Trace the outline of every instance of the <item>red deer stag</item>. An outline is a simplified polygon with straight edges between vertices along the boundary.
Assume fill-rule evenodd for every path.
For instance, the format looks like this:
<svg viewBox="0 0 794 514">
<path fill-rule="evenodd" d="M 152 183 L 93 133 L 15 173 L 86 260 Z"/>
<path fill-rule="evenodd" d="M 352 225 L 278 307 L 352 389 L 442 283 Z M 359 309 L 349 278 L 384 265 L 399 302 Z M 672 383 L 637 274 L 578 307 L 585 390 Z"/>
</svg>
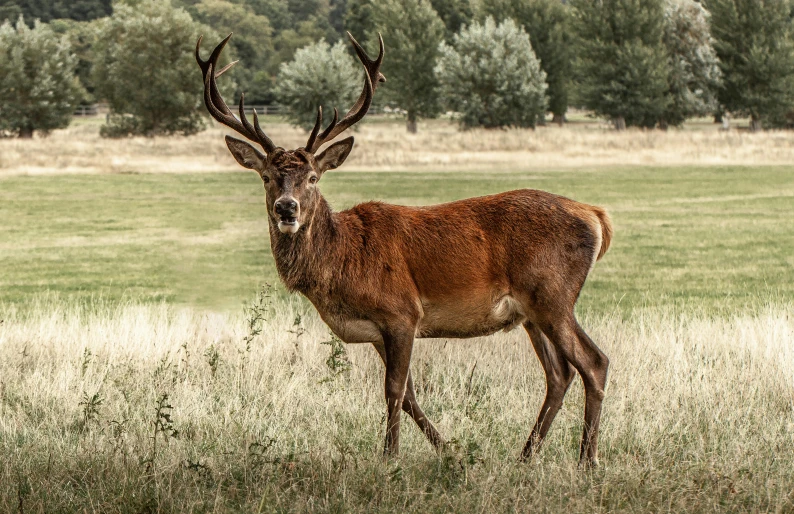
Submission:
<svg viewBox="0 0 794 514">
<path fill-rule="evenodd" d="M 262 146 L 264 154 L 247 142 L 226 136 L 226 145 L 240 165 L 256 171 L 264 182 L 271 246 L 279 276 L 289 290 L 300 292 L 310 300 L 330 329 L 346 343 L 372 343 L 385 364 L 385 393 L 387 409 L 386 455 L 398 453 L 401 409 L 410 415 L 436 449 L 444 446 L 444 440 L 417 403 L 409 367 L 414 338 L 466 338 L 484 336 L 523 324 L 546 374 L 546 395 L 537 420 L 522 453 L 522 460 L 531 456 L 545 436 L 577 371 L 582 378 L 586 397 L 580 460 L 585 466 L 597 465 L 597 436 L 609 360 L 579 325 L 574 315 L 574 305 L 593 264 L 607 251 L 612 235 L 612 225 L 605 210 L 541 191 L 527 189 L 425 207 L 406 207 L 374 202 L 363 203 L 345 211 L 334 213 L 316 185 L 325 173 L 340 166 L 353 148 L 353 136 L 336 142 L 319 153 L 319 149 L 365 116 L 378 83 L 386 80 L 379 71 L 385 52 L 381 38 L 378 58 L 372 60 L 350 35 L 351 41 L 365 69 L 363 92 L 341 122 L 335 109 L 332 122 L 322 130 L 322 108 L 305 147 L 290 151 L 275 145 L 262 129 L 254 111 L 252 124 L 246 117 L 241 96 L 238 120 L 221 97 L 215 79 L 230 66 L 217 70 L 218 59 L 231 34 L 215 48 L 207 61 L 201 59 L 197 42 L 196 58 L 203 73 L 205 106 L 216 120 Z"/>
</svg>

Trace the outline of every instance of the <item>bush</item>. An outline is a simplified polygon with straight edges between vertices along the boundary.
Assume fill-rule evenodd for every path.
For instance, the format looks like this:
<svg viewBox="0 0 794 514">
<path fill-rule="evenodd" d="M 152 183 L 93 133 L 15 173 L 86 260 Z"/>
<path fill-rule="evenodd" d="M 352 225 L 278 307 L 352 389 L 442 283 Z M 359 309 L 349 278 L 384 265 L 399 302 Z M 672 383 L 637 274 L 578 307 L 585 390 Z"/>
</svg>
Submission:
<svg viewBox="0 0 794 514">
<path fill-rule="evenodd" d="M 47 132 L 57 128 L 64 128 L 70 123 L 74 110 L 86 93 L 75 74 L 77 61 L 66 38 L 60 38 L 45 24 L 36 21 L 33 29 L 28 28 L 21 16 L 14 27 L 7 21 L 0 26 L 0 131 L 9 132 L 20 137 L 32 137 L 34 131 Z"/>
<path fill-rule="evenodd" d="M 201 76 L 193 55 L 195 41 L 202 32 L 206 41 L 215 42 L 219 37 L 194 21 L 184 10 L 171 7 L 170 3 L 157 0 L 144 0 L 134 7 L 121 3 L 117 4 L 113 16 L 102 20 L 99 26 L 95 48 L 95 61 L 92 75 L 96 89 L 95 95 L 108 101 L 111 111 L 107 123 L 100 132 L 103 137 L 119 137 L 137 134 L 145 135 L 190 134 L 200 131 L 204 126 L 201 110 L 203 87 Z"/>
<path fill-rule="evenodd" d="M 435 71 L 441 85 L 442 96 L 450 108 L 459 112 L 462 126 L 467 127 L 481 126 L 490 128 L 511 126 L 522 127 L 534 127 L 545 111 L 546 75 L 541 69 L 526 32 L 509 19 L 498 25 L 489 16 L 483 24 L 475 23 L 455 36 L 452 45 L 440 44 L 440 57 Z"/>
<path fill-rule="evenodd" d="M 548 108 L 553 114 L 555 123 L 563 123 L 568 108 L 573 59 L 569 29 L 570 8 L 559 0 L 492 0 L 479 3 L 480 17 L 492 16 L 497 20 L 510 18 L 528 32 L 533 49 L 540 62 L 541 68 L 547 75 L 547 88 Z"/>
<path fill-rule="evenodd" d="M 275 94 L 279 102 L 288 108 L 290 122 L 307 130 L 311 129 L 315 122 L 318 106 L 322 106 L 327 124 L 333 112 L 333 108 L 337 108 L 341 119 L 354 103 L 360 92 L 363 81 L 363 68 L 357 67 L 353 59 L 347 52 L 343 42 L 339 41 L 332 47 L 324 40 L 297 50 L 293 61 L 282 64 L 276 81 Z"/>
</svg>

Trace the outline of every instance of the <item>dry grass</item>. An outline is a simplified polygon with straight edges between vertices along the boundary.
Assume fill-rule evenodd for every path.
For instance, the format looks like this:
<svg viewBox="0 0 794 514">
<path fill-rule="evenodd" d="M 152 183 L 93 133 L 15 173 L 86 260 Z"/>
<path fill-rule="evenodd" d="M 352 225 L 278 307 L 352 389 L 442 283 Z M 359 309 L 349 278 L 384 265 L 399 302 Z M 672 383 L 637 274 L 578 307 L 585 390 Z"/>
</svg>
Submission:
<svg viewBox="0 0 794 514">
<path fill-rule="evenodd" d="M 379 120 L 362 126 L 356 135 L 357 147 L 344 167 L 349 170 L 522 170 L 605 166 L 752 165 L 790 164 L 794 159 L 794 135 L 792 131 L 753 133 L 742 130 L 719 132 L 713 124 L 694 123 L 683 130 L 657 131 L 630 130 L 620 134 L 599 123 L 573 123 L 563 128 L 555 126 L 541 127 L 536 130 L 474 130 L 462 132 L 449 121 L 432 121 L 421 125 L 419 135 L 408 134 L 401 122 Z M 0 140 L 0 175 L 54 173 L 115 173 L 124 172 L 147 173 L 220 171 L 238 169 L 225 147 L 222 136 L 226 132 L 216 127 L 191 137 L 149 138 L 133 138 L 125 140 L 106 140 L 98 136 L 99 119 L 80 122 L 65 130 L 55 131 L 50 137 L 24 141 L 10 139 Z M 306 134 L 282 122 L 270 120 L 266 130 L 278 144 L 291 149 L 305 144 Z"/>
<path fill-rule="evenodd" d="M 583 320 L 583 325 L 612 359 L 602 431 L 602 469 L 588 474 L 576 469 L 577 441 L 581 430 L 582 394 L 576 383 L 540 457 L 528 466 L 514 462 L 541 402 L 544 388 L 541 371 L 522 330 L 471 341 L 419 341 L 412 364 L 421 403 L 445 435 L 455 441 L 452 452 L 437 457 L 409 419 L 404 426 L 403 458 L 384 463 L 379 456 L 383 428 L 382 365 L 369 346 L 348 346 L 351 369 L 335 377 L 328 365 L 327 328 L 298 302 L 279 304 L 268 312 L 264 330 L 246 350 L 247 323 L 243 317 L 138 305 L 77 307 L 56 300 L 23 313 L 4 307 L 0 347 L 0 511 L 50 512 L 235 511 L 428 511 L 735 512 L 794 511 L 794 311 L 791 306 L 769 308 L 755 314 L 716 319 L 658 311 L 627 321 L 608 316 Z M 157 398 L 167 392 L 171 425 L 162 417 L 159 432 L 155 429 Z"/>
</svg>

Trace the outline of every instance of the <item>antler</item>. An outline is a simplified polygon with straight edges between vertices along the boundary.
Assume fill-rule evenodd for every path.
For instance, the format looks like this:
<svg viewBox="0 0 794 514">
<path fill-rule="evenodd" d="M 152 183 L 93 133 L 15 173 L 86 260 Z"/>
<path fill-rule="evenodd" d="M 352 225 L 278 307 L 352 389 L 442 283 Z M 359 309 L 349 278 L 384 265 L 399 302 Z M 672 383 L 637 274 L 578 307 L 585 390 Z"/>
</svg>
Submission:
<svg viewBox="0 0 794 514">
<path fill-rule="evenodd" d="M 199 37 L 196 45 L 195 56 L 203 74 L 204 82 L 204 100 L 207 108 L 213 118 L 251 140 L 259 143 L 268 154 L 277 148 L 260 127 L 256 110 L 253 113 L 253 126 L 247 119 L 244 112 L 244 95 L 241 95 L 239 106 L 239 120 L 234 116 L 222 97 L 217 86 L 216 79 L 234 65 L 237 61 L 231 63 L 217 71 L 217 61 L 222 51 L 233 34 L 229 34 L 225 39 L 218 44 L 212 52 L 208 60 L 204 61 L 200 56 L 200 45 L 204 36 Z"/>
<path fill-rule="evenodd" d="M 330 141 L 363 118 L 371 105 L 374 92 L 379 82 L 385 82 L 386 78 L 379 71 L 384 55 L 384 46 L 382 37 L 378 33 L 379 45 L 379 53 L 377 59 L 371 60 L 364 50 L 348 31 L 348 36 L 356 52 L 366 71 L 364 87 L 358 99 L 341 121 L 337 123 L 338 119 L 338 110 L 334 108 L 334 118 L 325 130 L 319 133 L 322 123 L 322 106 L 318 107 L 318 112 L 316 122 L 305 147 L 308 152 L 314 153 L 324 144 Z"/>
</svg>

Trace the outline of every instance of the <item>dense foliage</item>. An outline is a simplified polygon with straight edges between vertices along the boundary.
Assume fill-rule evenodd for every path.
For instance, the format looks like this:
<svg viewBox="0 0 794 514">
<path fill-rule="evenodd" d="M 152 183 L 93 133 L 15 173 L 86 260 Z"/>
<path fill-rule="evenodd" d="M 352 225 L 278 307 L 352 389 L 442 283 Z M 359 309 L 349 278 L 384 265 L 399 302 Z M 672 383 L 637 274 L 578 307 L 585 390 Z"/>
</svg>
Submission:
<svg viewBox="0 0 794 514">
<path fill-rule="evenodd" d="M 46 24 L 36 22 L 31 30 L 20 16 L 15 26 L 6 20 L 0 27 L 0 132 L 10 133 L 22 137 L 32 137 L 34 131 L 48 132 L 53 129 L 67 127 L 76 106 L 84 96 L 85 92 L 75 74 L 77 59 L 72 53 L 68 40 L 55 34 Z"/>
<path fill-rule="evenodd" d="M 318 106 L 323 106 L 326 122 L 331 118 L 334 108 L 338 109 L 340 116 L 344 116 L 359 94 L 362 82 L 363 72 L 361 67 L 357 67 L 341 41 L 332 47 L 323 40 L 297 51 L 293 61 L 282 64 L 276 83 L 276 96 L 280 103 L 288 107 L 288 115 L 291 122 L 308 130 L 312 128 L 315 122 Z"/>
<path fill-rule="evenodd" d="M 96 87 L 96 94 L 108 101 L 111 111 L 107 124 L 102 127 L 101 134 L 110 138 L 136 134 L 150 135 L 165 134 L 192 134 L 204 127 L 201 106 L 203 83 L 193 55 L 195 41 L 202 32 L 208 41 L 217 41 L 218 37 L 196 22 L 183 9 L 173 9 L 170 5 L 159 0 L 145 0 L 134 6 L 118 4 L 112 17 L 104 19 L 98 30 L 92 78 Z"/>
<path fill-rule="evenodd" d="M 443 41 L 445 27 L 442 21 L 428 0 L 380 0 L 374 6 L 372 13 L 373 22 L 380 32 L 388 49 L 388 58 L 385 59 L 381 70 L 387 78 L 387 82 L 378 90 L 384 100 L 406 111 L 407 126 L 408 132 L 417 132 L 416 122 L 419 117 L 435 117 L 441 108 L 438 102 L 438 83 L 433 71 L 439 52 L 439 44 Z M 368 46 L 373 51 L 378 48 L 372 34 Z"/>
<path fill-rule="evenodd" d="M 555 122 L 562 123 L 569 104 L 572 53 L 571 48 L 571 40 L 568 23 L 569 9 L 560 0 L 493 0 L 480 3 L 479 14 L 481 18 L 491 16 L 498 21 L 506 19 L 514 19 L 529 35 L 533 50 L 540 61 L 541 67 L 547 76 L 547 94 L 549 111 L 553 113 Z"/>
<path fill-rule="evenodd" d="M 572 0 L 573 12 L 572 23 L 576 36 L 576 86 L 579 102 L 582 106 L 598 115 L 612 119 L 618 129 L 631 126 L 654 127 L 671 104 L 668 80 L 670 69 L 668 54 L 663 42 L 664 26 L 664 6 L 661 0 L 604 0 L 600 2 L 589 0 Z"/>
<path fill-rule="evenodd" d="M 47 22 L 51 20 L 64 18 L 82 21 L 90 20 L 110 15 L 112 11 L 112 0 L 0 0 L 0 22 L 7 20 L 14 22 L 22 15 L 32 28 L 34 20 L 38 19 L 42 22 Z"/>
<path fill-rule="evenodd" d="M 707 11 L 698 3 L 693 0 L 670 1 L 666 7 L 663 40 L 669 53 L 670 65 L 670 72 L 668 77 L 670 101 L 660 120 L 662 128 L 668 125 L 679 126 L 688 118 L 713 114 L 718 110 L 716 92 L 721 83 L 721 74 L 709 27 Z"/>
<path fill-rule="evenodd" d="M 297 109 L 294 119 L 301 126 L 309 125 L 308 104 L 318 99 L 318 92 L 304 87 L 301 100 L 277 82 L 284 64 L 294 65 L 298 50 L 323 42 L 331 49 L 350 31 L 371 53 L 377 51 L 377 33 L 383 34 L 387 54 L 382 70 L 389 80 L 379 88 L 374 102 L 405 114 L 409 131 L 415 131 L 418 118 L 437 116 L 444 106 L 460 105 L 445 85 L 448 105 L 442 103 L 436 69 L 442 51 L 450 51 L 465 31 L 491 17 L 496 25 L 508 20 L 526 33 L 545 77 L 545 108 L 561 124 L 571 104 L 614 122 L 616 128 L 680 126 L 687 118 L 723 113 L 750 117 L 753 129 L 794 124 L 794 7 L 791 0 L 413 0 L 17 0 L 0 0 L 0 19 L 17 20 L 21 14 L 30 28 L 37 18 L 67 40 L 78 61 L 65 67 L 76 73 L 88 94 L 81 97 L 87 102 L 109 102 L 112 112 L 105 134 L 194 132 L 202 127 L 203 108 L 190 91 L 200 94 L 201 85 L 191 67 L 188 48 L 197 32 L 205 32 L 207 47 L 233 31 L 226 57 L 241 61 L 223 80 L 231 104 L 244 92 L 249 104 L 271 104 L 282 100 L 285 106 Z M 465 124 L 500 125 L 498 112 L 475 117 L 461 112 Z M 522 107 L 507 124 L 525 125 L 536 106 Z M 141 61 L 136 55 L 156 57 L 146 73 L 139 73 Z M 513 92 L 496 103 L 511 105 Z M 495 65 L 490 55 L 480 69 Z M 345 50 L 351 57 L 355 54 L 345 40 Z M 123 18 L 131 21 L 128 27 L 119 26 Z M 545 123 L 545 113 L 532 122 Z M 340 75 L 334 88 L 347 81 Z M 358 83 L 348 95 L 358 92 Z"/>
<path fill-rule="evenodd" d="M 229 45 L 231 51 L 240 62 L 230 73 L 238 85 L 235 98 L 244 92 L 249 103 L 266 103 L 272 101 L 272 77 L 278 64 L 274 59 L 273 30 L 267 17 L 256 13 L 249 5 L 223 0 L 202 0 L 192 8 L 198 21 L 215 29 L 223 36 L 234 33 Z"/>
<path fill-rule="evenodd" d="M 460 113 L 461 124 L 465 127 L 483 126 L 488 128 L 511 126 L 533 128 L 545 111 L 546 75 L 534 53 L 527 33 L 509 19 L 497 25 L 492 18 L 487 18 L 483 24 L 475 23 L 455 36 L 452 45 L 442 44 L 436 72 L 441 84 L 442 95 L 449 106 Z"/>
<path fill-rule="evenodd" d="M 792 4 L 787 0 L 709 0 L 705 3 L 712 13 L 712 32 L 715 39 L 715 46 L 724 78 L 722 86 L 719 90 L 719 99 L 726 109 L 735 113 L 751 116 L 753 129 L 758 129 L 764 126 L 780 126 L 786 124 L 786 117 L 794 108 L 794 39 L 792 33 Z"/>
</svg>

